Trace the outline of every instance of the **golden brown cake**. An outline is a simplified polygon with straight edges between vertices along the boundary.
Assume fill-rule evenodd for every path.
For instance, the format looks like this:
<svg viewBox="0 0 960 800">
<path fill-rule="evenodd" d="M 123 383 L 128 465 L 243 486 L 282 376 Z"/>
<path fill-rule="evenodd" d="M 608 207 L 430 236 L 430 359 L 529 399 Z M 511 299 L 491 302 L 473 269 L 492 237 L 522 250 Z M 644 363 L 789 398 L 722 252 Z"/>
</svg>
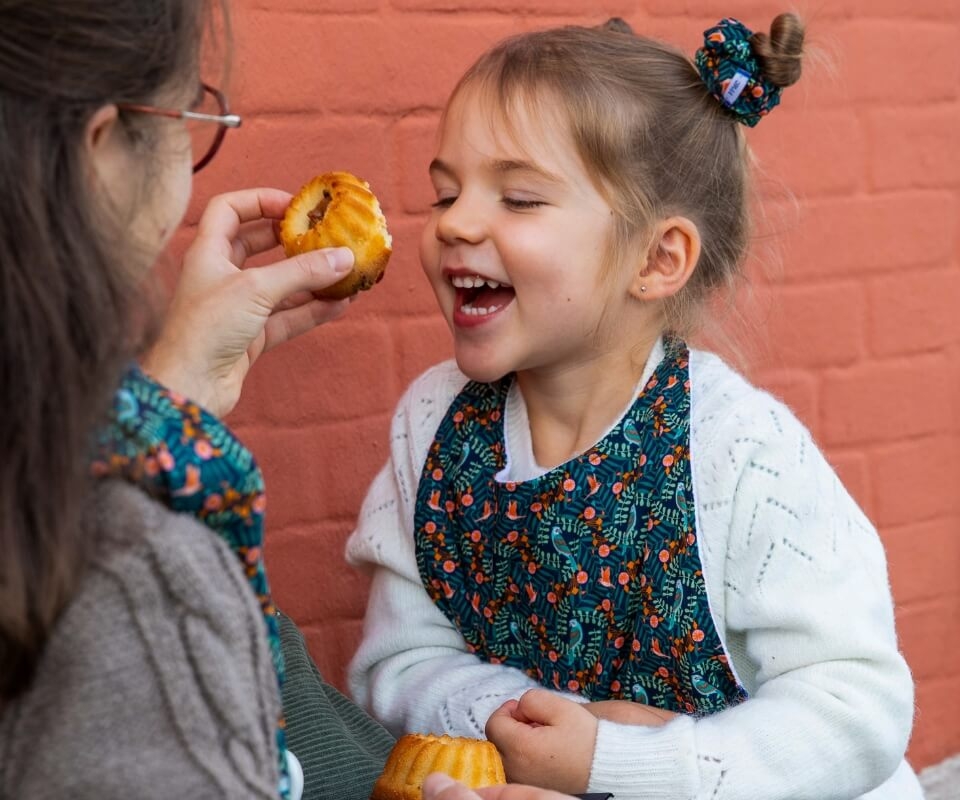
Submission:
<svg viewBox="0 0 960 800">
<path fill-rule="evenodd" d="M 319 175 L 303 186 L 288 206 L 280 226 L 280 238 L 287 256 L 322 248 L 346 246 L 352 250 L 355 258 L 354 267 L 348 275 L 335 284 L 314 294 L 326 298 L 341 299 L 370 288 L 381 279 L 392 251 L 392 240 L 377 199 L 366 182 L 347 172 L 340 171 Z"/>
<path fill-rule="evenodd" d="M 489 741 L 460 737 L 408 734 L 399 739 L 388 757 L 384 770 L 374 786 L 370 800 L 421 800 L 421 789 L 425 777 L 432 772 L 444 772 L 472 789 L 506 783 L 503 765 L 497 748 Z"/>
</svg>

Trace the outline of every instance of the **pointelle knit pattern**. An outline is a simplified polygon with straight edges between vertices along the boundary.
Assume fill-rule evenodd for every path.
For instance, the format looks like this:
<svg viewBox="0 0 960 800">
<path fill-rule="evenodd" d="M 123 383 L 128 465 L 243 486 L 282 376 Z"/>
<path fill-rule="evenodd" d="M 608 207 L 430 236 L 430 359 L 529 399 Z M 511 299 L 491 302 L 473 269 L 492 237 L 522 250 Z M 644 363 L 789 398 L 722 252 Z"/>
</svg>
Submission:
<svg viewBox="0 0 960 800">
<path fill-rule="evenodd" d="M 787 798 L 898 800 L 923 796 L 915 776 L 904 758 L 913 716 L 913 685 L 907 665 L 898 650 L 884 552 L 874 527 L 852 500 L 802 424 L 780 401 L 755 388 L 714 355 L 695 350 L 691 352 L 691 455 L 698 536 L 711 613 L 737 677 L 751 697 L 744 703 L 707 717 L 681 717 L 658 729 L 601 722 L 588 790 L 614 792 L 619 800 L 656 797 L 660 800 Z M 363 640 L 350 668 L 350 692 L 395 734 L 414 731 L 483 737 L 486 720 L 497 707 L 538 684 L 521 671 L 483 662 L 467 651 L 463 638 L 423 590 L 413 547 L 413 505 L 423 464 L 438 424 L 467 379 L 451 360 L 430 369 L 414 382 L 400 402 L 392 424 L 389 461 L 372 484 L 347 549 L 348 561 L 374 572 Z M 546 471 L 534 461 L 522 397 L 514 385 L 506 404 L 507 479 L 522 480 Z M 659 345 L 649 358 L 641 386 L 664 354 Z"/>
</svg>

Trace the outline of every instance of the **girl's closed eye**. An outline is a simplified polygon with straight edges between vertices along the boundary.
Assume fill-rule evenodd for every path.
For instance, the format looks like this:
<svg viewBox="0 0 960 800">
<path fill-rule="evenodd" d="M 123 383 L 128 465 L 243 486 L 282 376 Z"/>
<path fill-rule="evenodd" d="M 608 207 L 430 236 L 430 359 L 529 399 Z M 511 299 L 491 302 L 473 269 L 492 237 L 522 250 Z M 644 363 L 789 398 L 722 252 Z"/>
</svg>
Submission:
<svg viewBox="0 0 960 800">
<path fill-rule="evenodd" d="M 510 197 L 503 197 L 502 202 L 508 207 L 515 210 L 521 210 L 530 209 L 546 205 L 546 202 L 542 200 L 514 198 Z"/>
<path fill-rule="evenodd" d="M 532 200 L 504 197 L 502 200 L 503 204 L 514 210 L 524 210 L 546 205 L 546 201 L 536 200 Z M 440 198 L 431 204 L 431 208 L 448 208 L 453 205 L 457 198 L 456 196 Z"/>
</svg>

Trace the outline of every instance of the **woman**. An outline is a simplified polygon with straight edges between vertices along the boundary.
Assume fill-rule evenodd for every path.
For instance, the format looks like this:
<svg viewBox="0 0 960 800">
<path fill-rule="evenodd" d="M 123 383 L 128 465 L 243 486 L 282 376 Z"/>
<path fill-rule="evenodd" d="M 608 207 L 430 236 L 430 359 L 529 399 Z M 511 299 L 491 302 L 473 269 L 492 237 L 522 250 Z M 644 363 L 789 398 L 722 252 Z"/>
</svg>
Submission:
<svg viewBox="0 0 960 800">
<path fill-rule="evenodd" d="M 201 47 L 216 7 L 194 0 L 53 0 L 40 3 L 0 2 L 0 346 L 0 670 L 0 796 L 275 797 L 288 792 L 278 693 L 279 640 L 261 560 L 263 489 L 256 463 L 218 420 L 236 404 L 247 369 L 264 350 L 338 316 L 347 304 L 314 301 L 309 292 L 333 283 L 352 265 L 349 250 L 319 252 L 243 273 L 244 257 L 276 246 L 273 224 L 291 197 L 282 191 L 252 190 L 216 197 L 203 215 L 161 337 L 139 368 L 129 368 L 151 325 L 144 287 L 151 268 L 185 214 L 193 173 L 213 157 L 227 125 L 238 125 L 218 91 L 200 82 Z M 210 102 L 215 115 L 191 128 L 179 111 L 206 110 Z"/>
<path fill-rule="evenodd" d="M 184 259 L 177 289 L 158 340 L 132 369 L 153 321 L 144 289 L 152 267 L 183 217 L 195 173 L 214 157 L 227 126 L 239 125 L 216 88 L 202 85 L 199 67 L 205 30 L 223 5 L 195 0 L 0 0 L 0 390 L 0 793 L 0 797 L 274 797 L 288 793 L 278 687 L 280 628 L 291 674 L 284 688 L 292 741 L 318 763 L 306 796 L 363 797 L 391 743 L 389 735 L 320 679 L 292 622 L 275 615 L 259 556 L 264 491 L 257 465 L 219 420 L 236 404 L 247 370 L 262 352 L 340 315 L 348 304 L 316 301 L 309 293 L 336 282 L 353 264 L 349 250 L 320 251 L 244 272 L 244 258 L 277 245 L 272 223 L 281 216 L 291 195 L 270 188 L 237 192 L 211 199 Z M 193 128 L 181 110 L 214 112 Z M 511 787 L 502 800 L 523 800 L 522 787 Z"/>
</svg>

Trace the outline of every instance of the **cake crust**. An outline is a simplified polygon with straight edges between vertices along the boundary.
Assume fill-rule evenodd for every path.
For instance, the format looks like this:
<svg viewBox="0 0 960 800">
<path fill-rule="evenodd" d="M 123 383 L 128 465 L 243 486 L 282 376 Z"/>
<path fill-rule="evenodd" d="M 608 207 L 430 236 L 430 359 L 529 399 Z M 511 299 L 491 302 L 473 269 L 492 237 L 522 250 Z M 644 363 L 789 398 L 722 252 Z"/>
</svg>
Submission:
<svg viewBox="0 0 960 800">
<path fill-rule="evenodd" d="M 407 734 L 399 739 L 389 755 L 382 774 L 374 786 L 370 800 L 421 800 L 423 780 L 431 772 L 444 772 L 472 789 L 506 783 L 502 760 L 495 746 L 489 741 L 462 737 L 438 736 L 426 734 Z"/>
<path fill-rule="evenodd" d="M 317 249 L 346 246 L 354 253 L 355 262 L 350 274 L 331 286 L 314 293 L 318 296 L 331 299 L 342 299 L 371 288 L 381 280 L 392 252 L 392 240 L 378 201 L 367 183 L 349 172 L 339 171 L 318 175 L 302 187 L 291 201 L 280 224 L 280 239 L 287 257 Z"/>
</svg>

